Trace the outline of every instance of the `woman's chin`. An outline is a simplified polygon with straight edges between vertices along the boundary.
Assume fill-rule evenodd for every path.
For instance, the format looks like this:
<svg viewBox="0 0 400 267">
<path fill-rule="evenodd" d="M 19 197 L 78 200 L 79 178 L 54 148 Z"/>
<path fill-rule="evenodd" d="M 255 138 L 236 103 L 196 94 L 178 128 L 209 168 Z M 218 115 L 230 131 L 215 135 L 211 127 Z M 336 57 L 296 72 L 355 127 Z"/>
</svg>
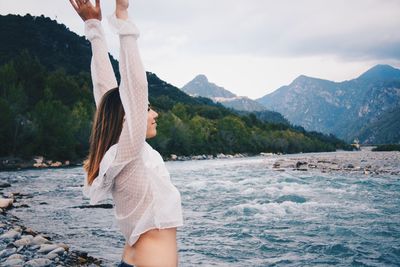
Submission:
<svg viewBox="0 0 400 267">
<path fill-rule="evenodd" d="M 146 134 L 146 139 L 150 139 L 155 137 L 157 135 L 157 131 L 155 130 L 153 131 L 152 131 Z"/>
</svg>

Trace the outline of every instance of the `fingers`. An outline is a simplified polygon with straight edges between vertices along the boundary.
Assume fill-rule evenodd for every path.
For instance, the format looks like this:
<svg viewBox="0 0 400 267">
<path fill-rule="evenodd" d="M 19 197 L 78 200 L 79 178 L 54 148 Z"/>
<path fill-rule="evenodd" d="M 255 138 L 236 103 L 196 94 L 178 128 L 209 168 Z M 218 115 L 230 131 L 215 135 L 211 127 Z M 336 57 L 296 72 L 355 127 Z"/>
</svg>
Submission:
<svg viewBox="0 0 400 267">
<path fill-rule="evenodd" d="M 76 11 L 78 11 L 79 8 L 76 2 L 74 1 L 76 0 L 69 0 L 71 4 Z"/>
</svg>

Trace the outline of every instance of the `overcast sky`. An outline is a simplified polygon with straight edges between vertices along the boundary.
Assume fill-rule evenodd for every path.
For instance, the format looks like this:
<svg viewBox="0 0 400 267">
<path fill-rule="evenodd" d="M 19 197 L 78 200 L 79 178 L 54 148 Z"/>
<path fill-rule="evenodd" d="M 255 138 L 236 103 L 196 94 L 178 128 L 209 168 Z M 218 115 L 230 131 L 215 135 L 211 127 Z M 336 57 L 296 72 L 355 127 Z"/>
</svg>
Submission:
<svg viewBox="0 0 400 267">
<path fill-rule="evenodd" d="M 338 81 L 355 78 L 376 64 L 389 64 L 400 69 L 400 0 L 284 0 L 278 1 L 266 0 L 131 0 L 130 13 L 141 32 L 140 46 L 144 63 L 147 70 L 155 73 L 164 80 L 180 88 L 199 74 L 205 74 L 210 81 L 222 86 L 236 94 L 257 98 L 273 91 L 281 86 L 289 84 L 298 76 L 303 74 L 308 76 Z M 0 14 L 19 14 L 44 15 L 63 23 L 71 30 L 83 36 L 83 24 L 70 5 L 69 0 L 0 0 Z M 110 31 L 106 30 L 111 53 L 118 59 L 118 40 Z M 114 1 L 103 0 L 103 18 L 113 12 Z M 109 24 L 103 19 L 106 28 Z"/>
</svg>

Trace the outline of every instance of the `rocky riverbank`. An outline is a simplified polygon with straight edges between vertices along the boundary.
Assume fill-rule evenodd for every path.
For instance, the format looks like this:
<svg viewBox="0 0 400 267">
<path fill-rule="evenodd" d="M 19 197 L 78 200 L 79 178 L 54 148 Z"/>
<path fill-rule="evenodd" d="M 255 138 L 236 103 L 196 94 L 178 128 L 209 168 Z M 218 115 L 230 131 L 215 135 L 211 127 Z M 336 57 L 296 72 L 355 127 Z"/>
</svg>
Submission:
<svg viewBox="0 0 400 267">
<path fill-rule="evenodd" d="M 10 171 L 27 169 L 46 168 L 57 168 L 74 167 L 83 165 L 83 160 L 69 161 L 55 161 L 47 159 L 41 156 L 39 156 L 29 160 L 25 160 L 20 158 L 8 157 L 4 158 L 0 158 L 0 171 Z M 200 155 L 184 156 L 180 156 L 172 154 L 168 157 L 164 158 L 165 161 L 178 161 L 199 160 L 222 159 L 241 158 L 246 157 L 249 155 L 238 153 L 233 155 L 220 153 L 216 155 Z"/>
<path fill-rule="evenodd" d="M 390 152 L 376 152 L 368 150 L 362 150 L 364 151 L 347 152 L 345 151 L 333 153 L 318 153 L 289 155 L 274 156 L 271 168 L 277 171 L 284 171 L 288 170 L 305 171 L 338 172 L 358 172 L 362 174 L 369 175 L 387 174 L 394 175 L 400 175 L 400 152 L 396 151 Z"/>
<path fill-rule="evenodd" d="M 17 193 L 12 193 L 7 195 L 1 194 L 0 201 L 0 266 L 8 266 L 13 267 L 22 266 L 26 267 L 59 266 L 101 266 L 102 261 L 98 259 L 88 256 L 87 252 L 75 251 L 71 251 L 68 245 L 60 242 L 53 241 L 51 237 L 37 232 L 33 229 L 22 224 L 18 218 L 8 212 L 14 208 L 24 208 L 24 204 L 18 203 L 24 198 L 29 198 L 29 196 Z M 0 192 L 4 188 L 12 186 L 4 182 L 0 182 Z"/>
<path fill-rule="evenodd" d="M 82 160 L 72 161 L 67 160 L 65 161 L 56 161 L 44 158 L 41 155 L 30 160 L 28 160 L 16 157 L 8 157 L 0 158 L 0 171 L 9 171 L 26 169 L 43 168 L 53 168 L 68 167 L 72 167 L 82 165 Z"/>
</svg>

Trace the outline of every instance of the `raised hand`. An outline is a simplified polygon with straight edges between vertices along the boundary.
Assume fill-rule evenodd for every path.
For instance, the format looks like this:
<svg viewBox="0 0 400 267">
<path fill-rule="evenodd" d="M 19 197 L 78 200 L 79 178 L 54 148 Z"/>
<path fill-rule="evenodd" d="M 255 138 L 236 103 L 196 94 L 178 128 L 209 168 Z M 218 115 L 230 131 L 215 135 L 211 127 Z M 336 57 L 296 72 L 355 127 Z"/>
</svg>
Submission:
<svg viewBox="0 0 400 267">
<path fill-rule="evenodd" d="M 129 0 L 116 0 L 116 17 L 120 19 L 124 19 L 124 20 L 128 18 L 128 14 Z"/>
<path fill-rule="evenodd" d="M 95 6 L 92 4 L 90 0 L 69 0 L 71 4 L 83 21 L 85 21 L 89 19 L 96 19 L 101 20 L 102 18 L 101 10 L 100 5 L 100 0 L 95 0 Z"/>
<path fill-rule="evenodd" d="M 127 9 L 128 9 L 129 5 L 129 0 L 116 0 L 116 3 L 117 9 L 122 9 L 120 10 Z"/>
</svg>

